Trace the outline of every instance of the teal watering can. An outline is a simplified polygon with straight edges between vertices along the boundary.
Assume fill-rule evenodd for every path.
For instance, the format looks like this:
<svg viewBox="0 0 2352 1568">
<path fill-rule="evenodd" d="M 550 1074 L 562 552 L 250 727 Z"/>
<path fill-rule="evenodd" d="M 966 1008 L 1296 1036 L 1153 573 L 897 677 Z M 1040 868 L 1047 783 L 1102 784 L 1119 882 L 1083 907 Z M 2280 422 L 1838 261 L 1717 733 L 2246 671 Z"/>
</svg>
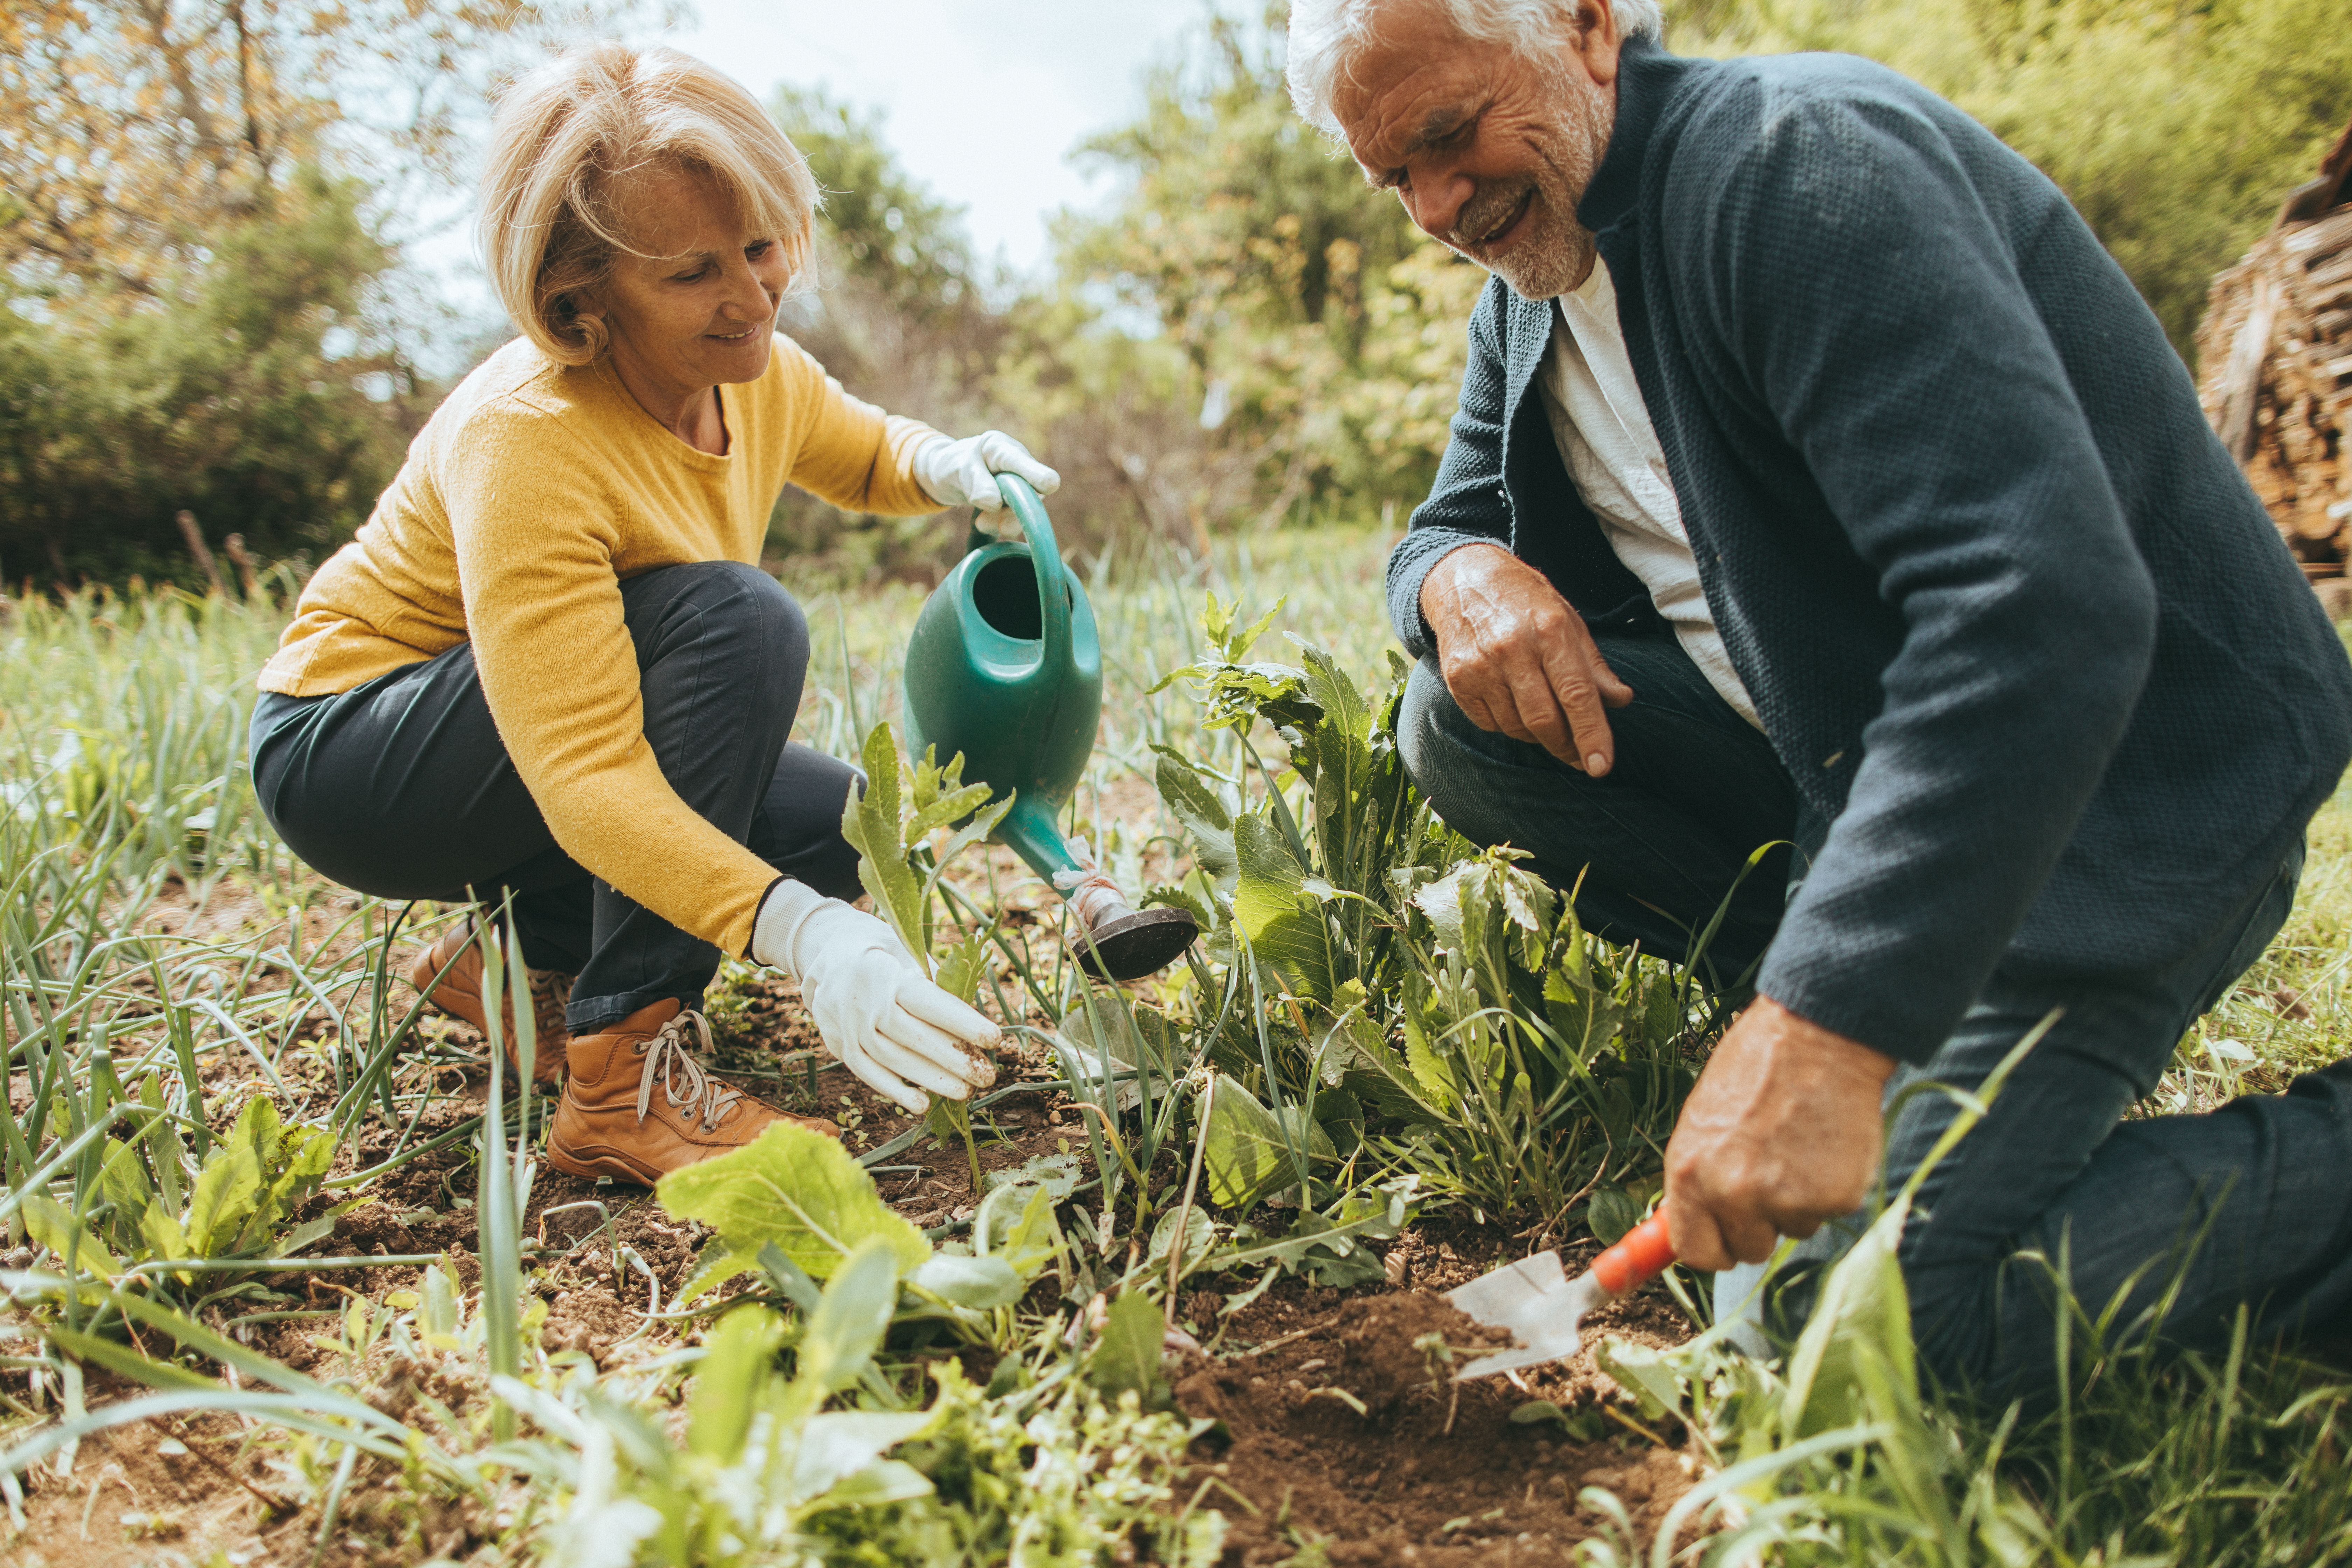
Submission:
<svg viewBox="0 0 2352 1568">
<path fill-rule="evenodd" d="M 974 525 L 967 553 L 929 598 L 919 614 L 904 660 L 904 710 L 910 751 L 918 757 L 932 747 L 942 763 L 961 752 L 965 781 L 989 784 L 992 800 L 1015 797 L 992 836 L 1069 898 L 1079 919 L 1080 957 L 1097 974 L 1123 982 L 1154 973 L 1181 955 L 1198 932 L 1192 915 L 1174 909 L 1133 910 L 1093 867 L 1083 864 L 1055 826 L 1092 753 L 1101 703 L 1101 657 L 1095 619 L 1082 584 L 1061 561 L 1052 525 L 1034 490 L 1016 476 L 998 474 L 996 482 L 1020 525 L 1026 542 L 995 540 Z"/>
</svg>

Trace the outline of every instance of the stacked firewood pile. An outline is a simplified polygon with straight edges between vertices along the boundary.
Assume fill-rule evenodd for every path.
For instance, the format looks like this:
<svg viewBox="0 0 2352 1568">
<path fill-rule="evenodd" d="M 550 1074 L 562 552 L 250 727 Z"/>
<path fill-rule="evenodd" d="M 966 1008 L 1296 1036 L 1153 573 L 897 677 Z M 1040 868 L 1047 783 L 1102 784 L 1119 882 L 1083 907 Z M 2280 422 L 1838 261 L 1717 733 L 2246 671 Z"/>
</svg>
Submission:
<svg viewBox="0 0 2352 1568">
<path fill-rule="evenodd" d="M 2215 278 L 2198 342 L 2201 399 L 2208 419 L 2242 468 L 2333 616 L 2352 615 L 2352 128 L 2348 128 L 2315 180 L 2291 195 L 2275 227 L 2236 266 Z"/>
</svg>

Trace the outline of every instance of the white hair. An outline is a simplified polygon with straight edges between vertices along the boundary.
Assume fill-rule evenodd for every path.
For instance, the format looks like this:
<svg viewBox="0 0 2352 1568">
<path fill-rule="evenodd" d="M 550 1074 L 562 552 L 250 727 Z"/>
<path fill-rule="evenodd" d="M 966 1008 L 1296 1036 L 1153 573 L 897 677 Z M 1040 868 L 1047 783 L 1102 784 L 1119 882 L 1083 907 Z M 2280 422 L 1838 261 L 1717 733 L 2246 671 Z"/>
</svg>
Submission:
<svg viewBox="0 0 2352 1568">
<path fill-rule="evenodd" d="M 1355 53 L 1374 38 L 1376 12 L 1387 0 L 1291 0 L 1286 76 L 1296 108 L 1308 122 L 1337 139 L 1343 133 L 1330 105 L 1331 92 Z M 1559 44 L 1564 33 L 1573 30 L 1582 7 L 1580 0 L 1437 0 L 1458 33 L 1466 39 L 1504 45 L 1531 58 Z M 1661 0 L 1615 0 L 1612 7 L 1622 37 L 1658 39 L 1664 31 Z"/>
</svg>

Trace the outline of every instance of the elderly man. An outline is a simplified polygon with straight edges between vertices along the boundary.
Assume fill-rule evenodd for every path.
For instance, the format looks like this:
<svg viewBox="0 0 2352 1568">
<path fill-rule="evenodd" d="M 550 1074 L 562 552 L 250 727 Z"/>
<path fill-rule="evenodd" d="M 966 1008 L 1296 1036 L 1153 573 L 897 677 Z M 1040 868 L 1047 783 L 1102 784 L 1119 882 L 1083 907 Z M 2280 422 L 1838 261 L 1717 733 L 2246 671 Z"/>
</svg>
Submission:
<svg viewBox="0 0 2352 1568">
<path fill-rule="evenodd" d="M 1708 957 L 1722 983 L 1756 992 L 1690 1095 L 1668 1152 L 1666 1213 L 1682 1258 L 1709 1271 L 1765 1259 L 1784 1235 L 1814 1261 L 1835 1255 L 1875 1179 L 1908 1176 L 1954 1121 L 1954 1096 L 1905 1096 L 1882 1149 L 1881 1108 L 1919 1078 L 1975 1090 L 2045 1020 L 1983 1122 L 1930 1172 L 1900 1247 L 1924 1363 L 1943 1381 L 2030 1393 L 2053 1386 L 2058 1285 L 2143 1327 L 2176 1280 L 2162 1331 L 2193 1346 L 2225 1342 L 2241 1303 L 2265 1333 L 2339 1324 L 2352 1301 L 2352 1063 L 2208 1114 L 2121 1120 L 2154 1086 L 2180 1037 L 2264 948 L 2293 902 L 2306 823 L 2352 758 L 2352 668 L 2261 509 L 2201 419 L 2189 377 L 2128 282 L 2051 184 L 1951 105 L 1883 68 L 1843 56 L 1704 60 L 1664 53 L 1655 0 L 1294 0 L 1289 76 L 1296 100 L 1423 228 L 1495 274 L 1469 321 L 1470 357 L 1439 479 L 1389 567 L 1391 616 L 1419 660 L 1400 724 L 1408 766 L 1446 820 L 1475 838 L 1517 844 L 1609 933 L 1675 956 L 1731 893 Z"/>
</svg>

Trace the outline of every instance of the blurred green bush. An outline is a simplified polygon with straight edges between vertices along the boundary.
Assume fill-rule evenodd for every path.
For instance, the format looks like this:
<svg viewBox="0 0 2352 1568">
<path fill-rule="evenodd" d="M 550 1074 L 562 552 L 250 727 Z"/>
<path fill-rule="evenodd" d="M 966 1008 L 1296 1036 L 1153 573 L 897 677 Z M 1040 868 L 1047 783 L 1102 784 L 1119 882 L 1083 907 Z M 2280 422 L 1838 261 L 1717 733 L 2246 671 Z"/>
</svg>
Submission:
<svg viewBox="0 0 2352 1568">
<path fill-rule="evenodd" d="M 269 195 L 249 216 L 213 237 L 205 255 L 164 267 L 134 300 L 108 289 L 58 290 L 0 303 L 0 575 L 9 582 L 144 574 L 199 583 L 173 518 L 190 510 L 216 544 L 226 531 L 241 531 L 256 553 L 274 557 L 329 551 L 363 520 L 425 411 L 415 374 L 396 352 L 378 345 L 369 320 L 394 256 L 361 221 L 359 184 L 309 171 Z"/>
</svg>

